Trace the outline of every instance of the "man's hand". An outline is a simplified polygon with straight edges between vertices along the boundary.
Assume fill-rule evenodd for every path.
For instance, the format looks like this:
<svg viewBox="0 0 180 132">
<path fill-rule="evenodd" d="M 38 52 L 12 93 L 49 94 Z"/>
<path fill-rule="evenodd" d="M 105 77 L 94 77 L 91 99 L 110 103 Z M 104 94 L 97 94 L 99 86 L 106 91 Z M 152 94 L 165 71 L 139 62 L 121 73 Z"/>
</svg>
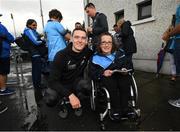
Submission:
<svg viewBox="0 0 180 132">
<path fill-rule="evenodd" d="M 111 76 L 113 72 L 111 71 L 113 70 L 105 70 L 103 74 L 106 78 L 107 77 Z"/>
<path fill-rule="evenodd" d="M 167 41 L 169 40 L 170 36 L 170 31 L 171 33 L 174 29 L 175 28 L 171 25 L 172 26 L 169 26 L 165 32 L 164 32 L 162 36 L 162 40 Z"/>
<path fill-rule="evenodd" d="M 180 34 L 180 24 L 177 25 L 173 28 L 174 29 L 170 31 L 169 34 L 170 37 L 175 35 L 176 34 Z"/>
<path fill-rule="evenodd" d="M 71 35 L 72 34 L 68 33 L 64 36 L 66 41 L 69 41 L 71 39 Z"/>
<path fill-rule="evenodd" d="M 164 33 L 162 37 L 162 38 L 164 41 L 168 41 L 170 36 L 169 35 L 168 33 Z"/>
<path fill-rule="evenodd" d="M 80 101 L 73 93 L 69 96 L 69 100 L 71 105 L 73 109 L 76 109 L 81 107 Z"/>
</svg>

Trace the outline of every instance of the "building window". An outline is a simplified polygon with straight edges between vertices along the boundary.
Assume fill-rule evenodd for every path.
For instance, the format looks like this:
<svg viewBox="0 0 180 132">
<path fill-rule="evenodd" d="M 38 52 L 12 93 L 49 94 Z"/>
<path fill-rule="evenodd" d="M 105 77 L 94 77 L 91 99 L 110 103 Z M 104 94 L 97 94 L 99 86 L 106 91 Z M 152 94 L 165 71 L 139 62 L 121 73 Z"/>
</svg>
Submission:
<svg viewBox="0 0 180 132">
<path fill-rule="evenodd" d="M 140 20 L 151 17 L 152 15 L 152 0 L 146 0 L 144 1 L 143 1 L 137 4 L 138 10 L 138 20 Z"/>
<path fill-rule="evenodd" d="M 115 17 L 115 22 L 116 24 L 118 20 L 122 18 L 124 18 L 124 10 L 119 10 L 121 11 L 118 11 L 114 13 Z"/>
</svg>

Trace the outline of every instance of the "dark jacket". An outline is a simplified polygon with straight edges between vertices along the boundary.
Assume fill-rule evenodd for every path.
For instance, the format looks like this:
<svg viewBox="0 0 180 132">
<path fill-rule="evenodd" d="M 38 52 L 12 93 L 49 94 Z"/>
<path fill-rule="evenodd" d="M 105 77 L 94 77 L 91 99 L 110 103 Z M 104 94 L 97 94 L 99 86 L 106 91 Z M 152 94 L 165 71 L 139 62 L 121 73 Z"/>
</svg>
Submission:
<svg viewBox="0 0 180 132">
<path fill-rule="evenodd" d="M 72 93 L 73 93 L 73 87 L 67 88 L 64 86 L 74 84 L 75 80 L 78 78 L 83 77 L 84 73 L 84 70 L 87 65 L 89 59 L 92 54 L 92 51 L 86 47 L 82 52 L 78 53 L 72 51 L 72 44 L 69 44 L 64 50 L 60 51 L 57 53 L 53 62 L 52 70 L 50 74 L 49 83 L 50 88 L 54 89 L 55 90 L 61 95 L 67 97 Z"/>
<path fill-rule="evenodd" d="M 0 22 L 0 58 L 9 58 L 10 56 L 10 51 L 11 47 L 10 45 L 13 41 L 14 43 L 14 38 L 8 31 L 5 26 L 3 26 Z"/>
<path fill-rule="evenodd" d="M 137 51 L 136 42 L 134 37 L 134 33 L 131 27 L 131 25 L 130 21 L 126 21 L 122 24 L 121 28 L 122 38 L 123 48 L 126 54 L 127 54 L 131 53 L 130 54 L 138 52 Z"/>
<path fill-rule="evenodd" d="M 121 31 L 119 31 L 115 33 L 113 37 L 114 37 L 115 44 L 117 48 L 118 49 L 122 49 L 123 44 L 122 41 L 122 35 Z"/>
<path fill-rule="evenodd" d="M 112 62 L 108 67 L 104 69 L 104 68 L 97 64 L 94 64 L 92 61 L 93 57 L 91 58 L 89 68 L 89 73 L 91 78 L 95 80 L 101 80 L 101 79 L 103 76 L 104 71 L 108 69 L 110 70 L 119 69 L 125 68 L 127 69 L 131 68 L 130 67 L 129 63 L 130 64 L 127 59 L 123 51 L 120 50 L 116 51 L 114 62 L 113 60 Z M 105 56 L 100 54 L 96 54 L 100 57 L 104 56 L 105 59 L 107 57 Z"/>
<path fill-rule="evenodd" d="M 106 15 L 102 13 L 97 12 L 95 16 L 95 17 L 92 18 L 93 22 L 92 27 L 93 31 L 92 32 L 92 43 L 93 43 L 97 44 L 98 42 L 98 37 L 101 33 L 108 32 L 108 24 Z"/>
</svg>

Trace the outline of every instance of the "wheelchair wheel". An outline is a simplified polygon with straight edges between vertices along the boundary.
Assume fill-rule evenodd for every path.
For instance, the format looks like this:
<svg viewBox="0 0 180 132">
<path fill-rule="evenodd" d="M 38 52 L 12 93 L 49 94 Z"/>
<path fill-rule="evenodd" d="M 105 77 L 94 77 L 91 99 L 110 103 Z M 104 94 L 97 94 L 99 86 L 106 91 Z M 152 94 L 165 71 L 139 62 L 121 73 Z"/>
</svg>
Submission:
<svg viewBox="0 0 180 132">
<path fill-rule="evenodd" d="M 138 100 L 138 96 L 137 85 L 135 79 L 133 75 L 131 75 L 131 83 L 130 87 L 131 99 L 131 103 L 132 107 L 136 107 L 136 105 Z"/>
<path fill-rule="evenodd" d="M 131 84 L 130 88 L 131 92 L 131 98 L 129 104 L 133 111 L 133 112 L 130 117 L 132 120 L 139 122 L 138 120 L 140 120 L 141 114 L 140 109 L 137 108 L 138 96 L 138 92 L 137 85 L 135 79 L 133 75 L 129 75 L 131 76 Z"/>
</svg>

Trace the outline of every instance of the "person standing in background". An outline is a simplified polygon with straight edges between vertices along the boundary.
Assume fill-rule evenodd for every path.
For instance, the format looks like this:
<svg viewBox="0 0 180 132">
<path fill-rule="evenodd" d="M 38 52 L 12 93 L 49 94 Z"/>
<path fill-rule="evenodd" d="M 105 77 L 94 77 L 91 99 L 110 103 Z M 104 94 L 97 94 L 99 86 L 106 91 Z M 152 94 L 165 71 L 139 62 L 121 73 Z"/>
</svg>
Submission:
<svg viewBox="0 0 180 132">
<path fill-rule="evenodd" d="M 49 19 L 46 25 L 45 24 L 44 32 L 47 40 L 48 52 L 48 56 L 49 66 L 51 70 L 51 66 L 55 56 L 57 52 L 64 49 L 67 45 L 66 40 L 68 41 L 70 40 L 70 36 L 71 36 L 68 32 L 63 26 L 61 23 L 61 22 L 63 18 L 63 17 L 60 11 L 56 9 L 52 9 L 49 13 L 49 15 L 50 21 Z"/>
<path fill-rule="evenodd" d="M 75 28 L 83 28 L 83 27 L 80 22 L 76 22 L 75 24 Z"/>
<path fill-rule="evenodd" d="M 176 13 L 175 15 L 176 17 L 175 26 L 173 30 L 169 32 L 165 35 L 163 36 L 163 40 L 167 40 L 171 37 L 173 36 L 175 37 L 174 50 L 174 55 L 176 67 L 176 77 L 180 76 L 180 4 L 179 4 L 176 9 Z M 173 106 L 180 108 L 180 98 L 176 100 L 174 100 L 172 99 L 168 101 L 170 105 L 171 104 Z"/>
<path fill-rule="evenodd" d="M 115 32 L 115 34 L 113 36 L 115 43 L 116 47 L 118 48 L 116 49 L 121 49 L 123 45 L 122 42 L 122 34 L 120 28 L 118 28 L 117 24 L 114 24 L 113 28 Z"/>
<path fill-rule="evenodd" d="M 14 41 L 14 39 L 13 35 L 10 34 L 12 33 L 9 33 L 5 26 L 0 23 L 0 95 L 9 95 L 15 93 L 15 90 L 9 88 L 8 89 L 6 85 L 7 79 L 7 75 L 9 74 L 10 70 L 10 57 L 11 43 L 15 42 Z"/>
<path fill-rule="evenodd" d="M 43 42 L 44 41 L 40 39 L 40 36 L 38 32 L 36 31 L 37 27 L 37 22 L 33 19 L 28 19 L 26 23 L 26 28 L 24 30 L 24 37 L 26 41 L 27 45 L 28 43 L 29 52 L 31 56 L 32 66 L 32 80 L 34 88 L 35 98 L 37 105 L 39 105 L 39 103 L 43 96 L 42 95 L 41 77 L 42 62 L 41 58 L 43 57 L 38 49 L 38 47 L 44 44 Z"/>
<path fill-rule="evenodd" d="M 176 81 L 176 67 L 174 57 L 174 53 L 173 52 L 168 50 L 167 47 L 169 43 L 167 42 L 173 42 L 171 41 L 170 40 L 171 39 L 172 41 L 173 38 L 169 38 L 169 40 L 167 40 L 166 41 L 166 46 L 164 47 L 166 52 L 170 53 L 169 54 L 170 62 L 171 75 L 171 79 L 170 80 L 174 82 Z M 176 18 L 174 14 L 172 17 L 172 19 L 171 24 L 165 32 L 163 33 L 162 38 L 163 40 L 164 36 L 166 36 L 167 33 L 172 31 L 173 30 L 175 26 L 175 22 Z"/>
<path fill-rule="evenodd" d="M 15 93 L 15 90 L 13 89 L 7 88 L 6 84 L 7 80 L 7 74 L 9 74 L 10 70 L 10 52 L 11 46 L 10 46 L 13 41 L 14 43 L 14 39 L 13 35 L 11 35 L 8 31 L 5 26 L 0 23 L 0 96 L 6 95 L 10 95 Z M 0 114 L 4 113 L 8 108 L 0 99 Z M 0 14 L 0 18 L 2 15 L 3 14 Z"/>
<path fill-rule="evenodd" d="M 117 23 L 118 27 L 121 31 L 122 39 L 122 44 L 123 44 L 122 48 L 125 52 L 125 54 L 129 60 L 129 61 L 131 64 L 132 69 L 134 69 L 133 66 L 132 58 L 133 54 L 137 52 L 136 42 L 135 40 L 134 33 L 131 27 L 131 22 L 129 21 L 125 21 L 124 18 L 120 18 L 122 19 L 119 19 Z"/>
<path fill-rule="evenodd" d="M 93 27 L 88 27 L 87 30 L 89 37 L 93 38 L 92 39 L 93 49 L 94 50 L 96 49 L 96 45 L 98 45 L 98 35 L 99 37 L 101 33 L 109 32 L 108 31 L 108 24 L 106 15 L 102 13 L 96 12 L 96 9 L 94 4 L 93 3 L 89 3 L 84 7 L 86 8 L 84 8 L 88 16 L 91 17 L 93 21 L 92 26 Z"/>
</svg>

